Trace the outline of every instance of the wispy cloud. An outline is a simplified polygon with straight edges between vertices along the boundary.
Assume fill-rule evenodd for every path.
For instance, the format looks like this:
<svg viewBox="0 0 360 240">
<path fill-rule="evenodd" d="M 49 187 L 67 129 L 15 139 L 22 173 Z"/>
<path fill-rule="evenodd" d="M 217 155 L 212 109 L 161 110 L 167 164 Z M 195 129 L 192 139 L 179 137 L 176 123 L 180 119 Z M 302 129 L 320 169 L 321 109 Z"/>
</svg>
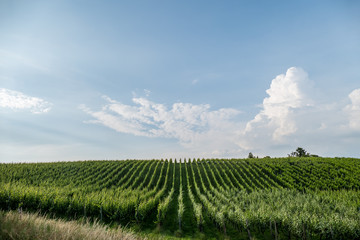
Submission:
<svg viewBox="0 0 360 240">
<path fill-rule="evenodd" d="M 208 147 L 204 148 L 204 142 L 212 142 L 213 151 L 220 151 L 219 146 L 224 147 L 228 142 L 228 146 L 234 147 L 234 143 L 230 143 L 233 139 L 234 131 L 239 130 L 240 127 L 235 119 L 240 113 L 237 109 L 224 108 L 212 111 L 210 105 L 206 104 L 196 105 L 189 103 L 175 103 L 169 108 L 163 104 L 154 103 L 145 98 L 132 98 L 134 105 L 126 105 L 104 96 L 104 98 L 107 102 L 100 111 L 93 111 L 83 105 L 80 108 L 95 119 L 87 122 L 100 124 L 113 129 L 119 132 L 132 134 L 138 136 L 172 138 L 178 139 L 181 144 L 190 148 L 198 147 L 200 151 L 207 151 Z"/>
<path fill-rule="evenodd" d="M 3 108 L 9 108 L 13 110 L 27 110 L 35 114 L 44 113 L 45 113 L 51 110 L 52 104 L 40 98 L 29 96 L 17 91 L 7 89 L 3 88 L 0 88 L 0 107 Z"/>
<path fill-rule="evenodd" d="M 151 92 L 150 90 L 146 89 L 144 89 L 145 96 L 148 97 L 150 96 Z"/>
<path fill-rule="evenodd" d="M 197 78 L 192 80 L 192 85 L 194 85 L 198 83 L 199 81 L 199 79 Z"/>
<path fill-rule="evenodd" d="M 19 54 L 15 52 L 6 50 L 4 49 L 0 49 L 0 68 L 7 69 L 17 68 L 25 66 L 39 71 L 48 73 L 50 71 L 49 67 L 44 65 L 44 64 L 33 58 L 25 55 Z"/>
</svg>

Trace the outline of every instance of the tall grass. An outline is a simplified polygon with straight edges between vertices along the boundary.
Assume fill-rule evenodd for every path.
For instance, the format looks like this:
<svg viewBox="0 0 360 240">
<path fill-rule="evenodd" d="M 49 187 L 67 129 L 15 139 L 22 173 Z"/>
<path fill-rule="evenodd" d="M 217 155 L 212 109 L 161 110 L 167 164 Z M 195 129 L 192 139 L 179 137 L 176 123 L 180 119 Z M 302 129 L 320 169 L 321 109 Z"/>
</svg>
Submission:
<svg viewBox="0 0 360 240">
<path fill-rule="evenodd" d="M 5 212 L 0 210 L 0 239 L 8 240 L 33 240 L 31 239 L 44 240 L 52 239 L 61 240 L 81 240 L 85 239 L 90 240 L 116 240 L 120 239 L 125 240 L 133 240 L 141 238 L 119 227 L 116 229 L 111 229 L 97 222 L 93 223 L 86 222 L 82 223 L 74 221 L 68 221 L 56 219 L 50 219 L 44 216 L 40 216 L 39 214 L 27 213 L 23 213 L 15 211 Z"/>
</svg>

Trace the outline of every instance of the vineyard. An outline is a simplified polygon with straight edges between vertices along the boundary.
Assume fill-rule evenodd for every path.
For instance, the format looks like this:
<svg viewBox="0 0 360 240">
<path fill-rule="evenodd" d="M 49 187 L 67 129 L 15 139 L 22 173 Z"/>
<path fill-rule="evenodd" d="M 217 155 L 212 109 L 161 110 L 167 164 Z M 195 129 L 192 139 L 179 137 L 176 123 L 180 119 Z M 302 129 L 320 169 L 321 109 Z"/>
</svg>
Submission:
<svg viewBox="0 0 360 240">
<path fill-rule="evenodd" d="M 72 219 L 86 218 L 97 219 L 105 224 L 131 226 L 138 231 L 156 233 L 166 236 L 179 236 L 192 238 L 239 239 L 360 239 L 360 160 L 347 158 L 301 158 L 291 157 L 274 159 L 211 159 L 95 161 L 43 163 L 0 164 L 0 209 L 5 210 L 38 211 L 42 213 L 52 214 L 57 217 Z"/>
</svg>

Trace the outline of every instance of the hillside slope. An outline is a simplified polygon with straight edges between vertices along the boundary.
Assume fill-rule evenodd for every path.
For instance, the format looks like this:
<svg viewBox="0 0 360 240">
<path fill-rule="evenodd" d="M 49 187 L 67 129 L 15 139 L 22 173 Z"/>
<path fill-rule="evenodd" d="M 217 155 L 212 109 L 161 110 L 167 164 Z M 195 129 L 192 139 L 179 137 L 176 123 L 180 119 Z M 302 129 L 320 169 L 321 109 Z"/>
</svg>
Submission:
<svg viewBox="0 0 360 240">
<path fill-rule="evenodd" d="M 188 160 L 184 161 L 160 160 L 92 161 L 25 164 L 0 164 L 0 207 L 5 210 L 19 209 L 49 213 L 68 219 L 85 217 L 95 219 L 113 226 L 119 224 L 132 226 L 139 231 L 155 233 L 167 236 L 183 236 L 199 238 L 217 238 L 248 239 L 254 236 L 258 239 L 278 239 L 278 237 L 312 239 L 316 238 L 329 239 L 357 239 L 360 235 L 360 159 L 304 158 L 282 158 L 280 159 L 240 159 Z"/>
</svg>

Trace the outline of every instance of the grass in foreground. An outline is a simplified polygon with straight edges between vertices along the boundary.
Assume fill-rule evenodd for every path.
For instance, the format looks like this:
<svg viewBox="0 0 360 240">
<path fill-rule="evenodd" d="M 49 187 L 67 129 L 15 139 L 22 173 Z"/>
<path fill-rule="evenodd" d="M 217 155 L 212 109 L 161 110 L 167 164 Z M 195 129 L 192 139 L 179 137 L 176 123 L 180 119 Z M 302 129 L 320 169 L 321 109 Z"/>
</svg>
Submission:
<svg viewBox="0 0 360 240">
<path fill-rule="evenodd" d="M 56 219 L 51 219 L 38 214 L 26 213 L 19 213 L 16 211 L 12 211 L 8 212 L 0 211 L 0 239 L 8 240 L 34 240 L 32 239 L 43 240 L 53 239 L 60 240 L 80 240 L 84 239 L 93 240 L 119 240 L 117 239 L 127 240 L 144 239 L 136 235 L 119 227 L 116 229 L 112 229 L 97 222 L 93 223 L 85 222 L 87 223 L 82 223 L 75 221 L 68 221 Z"/>
</svg>

